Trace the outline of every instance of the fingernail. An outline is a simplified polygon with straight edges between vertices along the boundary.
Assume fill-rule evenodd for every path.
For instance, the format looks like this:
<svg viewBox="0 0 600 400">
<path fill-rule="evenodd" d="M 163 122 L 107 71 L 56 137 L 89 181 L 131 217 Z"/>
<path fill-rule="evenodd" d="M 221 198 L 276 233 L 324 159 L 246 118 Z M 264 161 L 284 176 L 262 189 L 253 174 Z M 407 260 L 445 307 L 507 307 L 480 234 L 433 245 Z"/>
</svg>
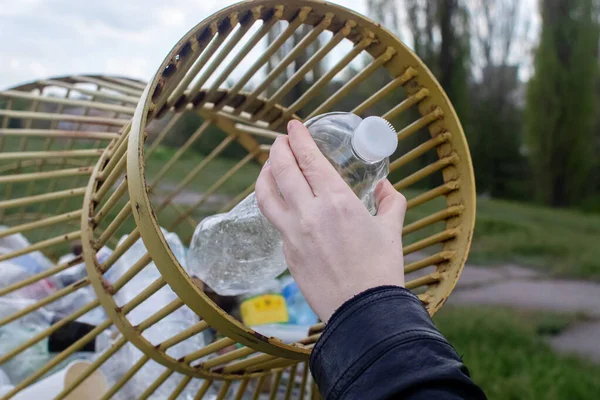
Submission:
<svg viewBox="0 0 600 400">
<path fill-rule="evenodd" d="M 299 123 L 300 125 L 301 123 L 301 122 L 295 119 L 293 119 L 289 121 L 287 127 L 288 133 L 293 130 L 297 128 Z"/>
</svg>

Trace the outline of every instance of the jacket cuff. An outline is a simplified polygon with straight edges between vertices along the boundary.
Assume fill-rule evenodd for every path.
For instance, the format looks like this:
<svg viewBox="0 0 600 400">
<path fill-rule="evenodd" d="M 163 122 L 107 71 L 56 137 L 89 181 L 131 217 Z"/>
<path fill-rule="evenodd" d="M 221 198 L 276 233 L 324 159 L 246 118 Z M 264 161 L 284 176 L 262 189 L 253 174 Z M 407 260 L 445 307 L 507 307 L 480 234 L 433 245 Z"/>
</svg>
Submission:
<svg viewBox="0 0 600 400">
<path fill-rule="evenodd" d="M 310 357 L 310 369 L 324 399 L 339 398 L 347 387 L 366 369 L 384 355 L 388 350 L 401 344 L 424 339 L 438 341 L 450 346 L 436 328 L 426 310 L 419 299 L 407 289 L 396 286 L 383 286 L 370 289 L 355 296 L 342 305 L 333 315 L 326 326 L 323 334 L 317 343 Z"/>
</svg>

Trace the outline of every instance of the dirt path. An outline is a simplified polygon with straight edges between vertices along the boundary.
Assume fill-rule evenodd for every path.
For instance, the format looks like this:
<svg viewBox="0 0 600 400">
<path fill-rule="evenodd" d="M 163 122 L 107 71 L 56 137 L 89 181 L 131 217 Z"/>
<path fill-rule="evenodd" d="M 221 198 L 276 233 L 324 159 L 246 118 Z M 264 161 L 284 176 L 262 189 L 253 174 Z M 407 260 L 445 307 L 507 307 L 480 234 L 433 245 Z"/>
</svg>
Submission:
<svg viewBox="0 0 600 400">
<path fill-rule="evenodd" d="M 458 304 L 462 305 L 479 304 L 505 306 L 523 309 L 541 310 L 562 313 L 576 313 L 585 315 L 588 320 L 574 324 L 559 334 L 550 338 L 548 342 L 556 351 L 576 354 L 596 362 L 600 363 L 600 284 L 591 282 L 548 278 L 539 272 L 516 266 L 508 265 L 500 267 L 480 267 L 467 265 L 455 290 L 449 299 L 449 304 Z"/>
</svg>

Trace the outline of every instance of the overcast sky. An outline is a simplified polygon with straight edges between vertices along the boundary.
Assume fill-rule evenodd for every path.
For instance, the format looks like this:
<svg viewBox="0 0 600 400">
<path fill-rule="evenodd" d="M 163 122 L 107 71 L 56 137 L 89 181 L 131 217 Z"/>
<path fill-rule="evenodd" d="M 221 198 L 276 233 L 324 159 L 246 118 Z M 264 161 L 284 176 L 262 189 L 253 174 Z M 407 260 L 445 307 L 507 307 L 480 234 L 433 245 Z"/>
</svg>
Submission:
<svg viewBox="0 0 600 400">
<path fill-rule="evenodd" d="M 237 1 L 231 0 L 100 0 L 0 0 L 0 90 L 25 82 L 55 76 L 74 74 L 113 74 L 149 80 L 169 51 L 188 30 L 212 13 Z M 336 0 L 335 2 L 365 14 L 365 0 Z"/>
</svg>

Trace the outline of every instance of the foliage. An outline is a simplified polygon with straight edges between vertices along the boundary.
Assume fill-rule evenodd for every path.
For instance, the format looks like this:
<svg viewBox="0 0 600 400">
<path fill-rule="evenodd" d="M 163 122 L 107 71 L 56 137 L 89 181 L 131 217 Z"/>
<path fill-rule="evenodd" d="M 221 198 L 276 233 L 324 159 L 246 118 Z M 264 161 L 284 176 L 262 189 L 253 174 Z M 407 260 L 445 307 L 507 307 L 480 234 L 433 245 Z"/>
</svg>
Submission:
<svg viewBox="0 0 600 400">
<path fill-rule="evenodd" d="M 586 193 L 589 185 L 589 177 L 595 159 L 593 128 L 595 121 L 595 87 L 597 72 L 598 30 L 596 0 L 545 0 L 541 3 L 542 27 L 540 43 L 535 56 L 535 73 L 528 86 L 526 114 L 527 147 L 534 178 L 534 186 L 538 199 L 548 205 L 559 206 L 573 205 L 579 203 Z"/>
<path fill-rule="evenodd" d="M 470 263 L 478 265 L 489 265 L 511 263 L 538 268 L 555 276 L 600 280 L 600 249 L 596 244 L 600 239 L 600 216 L 586 214 L 569 210 L 562 210 L 503 200 L 479 198 L 477 202 L 477 214 L 475 230 L 469 258 Z M 414 221 L 441 209 L 443 200 L 439 199 L 407 211 L 406 224 Z M 415 196 L 417 192 L 405 190 L 404 194 L 409 198 Z M 425 236 L 434 232 L 430 231 L 421 233 Z M 410 234 L 404 241 L 412 241 Z"/>
</svg>

